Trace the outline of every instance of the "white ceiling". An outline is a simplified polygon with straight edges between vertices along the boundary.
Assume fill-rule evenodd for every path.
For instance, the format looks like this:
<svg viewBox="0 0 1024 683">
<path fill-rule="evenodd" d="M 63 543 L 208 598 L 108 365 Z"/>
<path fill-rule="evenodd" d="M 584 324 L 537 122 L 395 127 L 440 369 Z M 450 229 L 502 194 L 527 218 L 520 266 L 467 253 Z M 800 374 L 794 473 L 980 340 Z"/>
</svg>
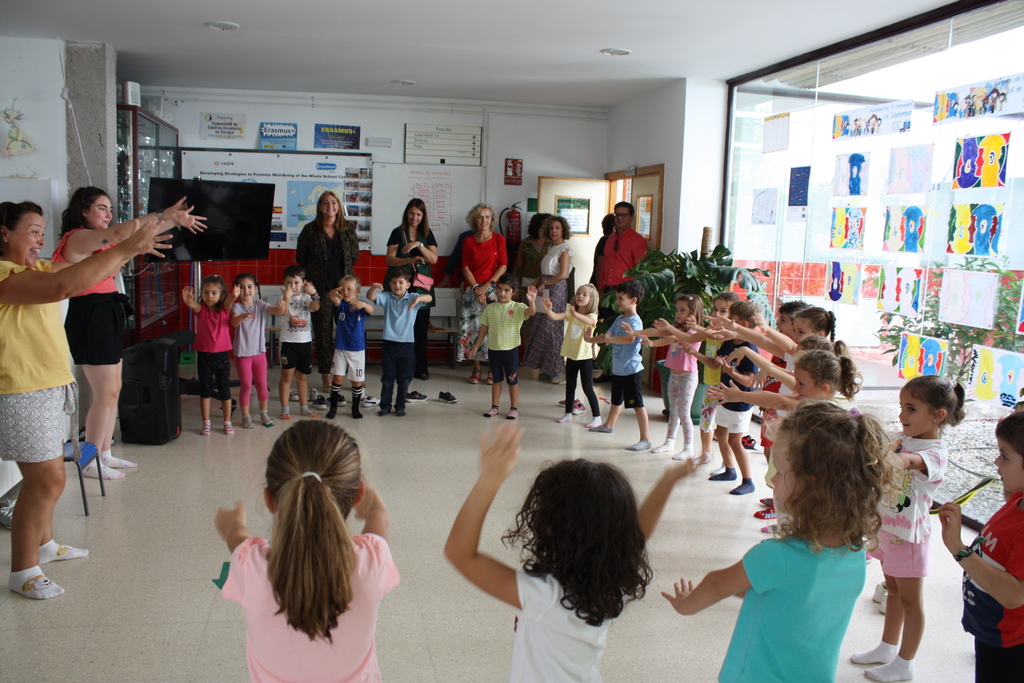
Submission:
<svg viewBox="0 0 1024 683">
<path fill-rule="evenodd" d="M 118 78 L 152 86 L 177 86 L 372 95 L 396 95 L 577 106 L 610 107 L 682 76 L 727 79 L 948 4 L 948 0 L 859 0 L 855 3 L 824 0 L 526 0 L 230 0 L 4 0 L 3 36 L 60 38 L 71 41 L 107 42 L 118 49 Z M 240 30 L 223 33 L 204 26 L 204 21 L 237 21 Z M 607 57 L 598 51 L 611 46 L 634 50 L 629 57 Z M 416 86 L 391 85 L 396 78 L 418 81 Z"/>
</svg>

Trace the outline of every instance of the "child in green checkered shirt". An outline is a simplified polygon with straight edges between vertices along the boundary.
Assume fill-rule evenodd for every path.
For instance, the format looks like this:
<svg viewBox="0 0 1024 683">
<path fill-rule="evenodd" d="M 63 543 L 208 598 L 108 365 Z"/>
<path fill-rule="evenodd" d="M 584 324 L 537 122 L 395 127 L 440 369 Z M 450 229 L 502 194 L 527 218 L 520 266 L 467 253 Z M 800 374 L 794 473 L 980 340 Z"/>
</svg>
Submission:
<svg viewBox="0 0 1024 683">
<path fill-rule="evenodd" d="M 518 418 L 518 348 L 521 343 L 520 330 L 525 320 L 536 313 L 535 303 L 537 292 L 536 287 L 530 286 L 526 295 L 530 305 L 512 301 L 513 294 L 518 288 L 517 280 L 513 275 L 506 273 L 499 278 L 496 285 L 497 302 L 489 304 L 484 310 L 479 319 L 481 325 L 476 342 L 472 350 L 471 357 L 475 356 L 485 336 L 488 336 L 488 357 L 493 381 L 491 394 L 492 402 L 490 410 L 484 413 L 485 418 L 498 415 L 502 381 L 508 382 L 511 407 L 506 419 L 512 420 Z"/>
</svg>

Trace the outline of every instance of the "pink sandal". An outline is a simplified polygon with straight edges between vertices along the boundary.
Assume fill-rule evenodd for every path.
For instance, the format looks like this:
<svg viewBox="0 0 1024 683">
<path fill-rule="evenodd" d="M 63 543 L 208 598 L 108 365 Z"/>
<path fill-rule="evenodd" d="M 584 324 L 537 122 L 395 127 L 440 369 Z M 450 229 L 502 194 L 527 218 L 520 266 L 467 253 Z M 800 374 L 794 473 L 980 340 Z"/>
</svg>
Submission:
<svg viewBox="0 0 1024 683">
<path fill-rule="evenodd" d="M 469 384 L 480 384 L 480 375 L 478 371 L 474 371 L 468 380 Z"/>
</svg>

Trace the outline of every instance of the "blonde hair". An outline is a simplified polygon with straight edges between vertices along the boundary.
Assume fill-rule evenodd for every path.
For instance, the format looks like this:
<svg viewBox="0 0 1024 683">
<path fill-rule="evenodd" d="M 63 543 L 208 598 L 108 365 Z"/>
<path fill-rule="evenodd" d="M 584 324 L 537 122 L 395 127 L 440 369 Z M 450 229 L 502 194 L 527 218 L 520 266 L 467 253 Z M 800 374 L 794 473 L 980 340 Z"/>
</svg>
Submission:
<svg viewBox="0 0 1024 683">
<path fill-rule="evenodd" d="M 785 502 L 786 515 L 781 515 L 777 538 L 797 537 L 806 540 L 813 550 L 821 551 L 824 539 L 838 538 L 843 545 L 855 551 L 875 542 L 882 523 L 880 506 L 894 501 L 899 470 L 893 457 L 890 439 L 882 424 L 874 417 L 854 411 L 848 412 L 827 401 L 810 401 L 804 403 L 780 422 L 775 437 L 775 449 L 784 449 L 789 458 L 791 474 L 795 479 L 790 499 Z"/>
<path fill-rule="evenodd" d="M 485 210 L 490 210 L 492 217 L 492 226 L 496 227 L 497 219 L 497 215 L 493 207 L 489 204 L 481 202 L 472 207 L 466 216 L 466 221 L 474 233 L 478 230 L 475 222 L 481 212 Z"/>
<path fill-rule="evenodd" d="M 288 625 L 314 639 L 319 637 L 331 642 L 331 630 L 337 626 L 338 616 L 347 610 L 352 599 L 351 577 L 355 559 L 353 542 L 345 522 L 360 489 L 361 473 L 359 448 L 353 437 L 343 428 L 320 421 L 303 421 L 285 431 L 276 441 L 267 460 L 266 485 L 276 504 L 272 542 L 268 558 L 268 576 L 280 611 L 286 615 Z"/>
<path fill-rule="evenodd" d="M 588 291 L 590 295 L 588 305 L 586 310 L 576 309 L 580 314 L 587 316 L 594 315 L 598 312 L 600 295 L 596 287 L 593 284 L 587 283 L 577 288 L 576 293 L 577 295 L 584 290 Z M 573 305 L 575 305 L 575 295 L 573 301 Z"/>
<path fill-rule="evenodd" d="M 356 289 L 361 289 L 361 281 L 355 274 L 351 274 L 343 277 L 339 280 L 338 285 L 339 287 L 344 285 L 346 283 L 353 283 Z"/>
</svg>

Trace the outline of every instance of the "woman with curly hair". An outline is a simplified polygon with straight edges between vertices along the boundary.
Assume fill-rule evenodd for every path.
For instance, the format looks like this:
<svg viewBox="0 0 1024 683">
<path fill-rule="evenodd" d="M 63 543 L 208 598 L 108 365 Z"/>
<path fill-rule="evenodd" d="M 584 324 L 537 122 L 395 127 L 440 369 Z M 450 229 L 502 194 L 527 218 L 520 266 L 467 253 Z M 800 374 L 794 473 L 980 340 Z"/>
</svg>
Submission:
<svg viewBox="0 0 1024 683">
<path fill-rule="evenodd" d="M 541 273 L 535 283 L 541 300 L 549 300 L 552 305 L 550 310 L 555 313 L 564 313 L 567 305 L 567 280 L 573 267 L 572 256 L 568 241 L 571 235 L 568 221 L 563 216 L 551 216 L 544 221 L 541 232 L 549 245 L 541 260 Z M 555 384 L 565 382 L 565 360 L 559 351 L 565 325 L 561 319 L 538 315 L 533 324 L 533 328 L 526 343 L 522 366 L 539 369 L 543 378 L 548 378 Z"/>
<path fill-rule="evenodd" d="M 464 240 L 462 250 L 463 293 L 460 311 L 460 336 L 457 354 L 457 361 L 472 360 L 474 369 L 468 382 L 477 385 L 480 381 L 480 362 L 488 360 L 486 339 L 476 353 L 472 353 L 480 326 L 479 318 L 487 304 L 496 301 L 495 282 L 506 272 L 508 260 L 504 236 L 493 232 L 492 228 L 495 218 L 494 208 L 484 202 L 474 206 L 467 215 L 466 220 L 474 231 L 473 235 Z M 493 383 L 489 374 L 487 384 Z"/>
<path fill-rule="evenodd" d="M 516 524 L 502 539 L 509 544 L 520 544 L 526 560 L 518 570 L 478 551 L 484 518 L 498 491 L 517 463 L 521 431 L 508 424 L 481 438 L 481 473 L 453 524 L 444 553 L 460 573 L 480 589 L 519 610 L 513 647 L 510 682 L 600 681 L 599 665 L 610 621 L 621 614 L 627 602 L 642 598 L 652 577 L 644 544 L 655 528 L 675 483 L 696 469 L 691 459 L 667 469 L 638 511 L 631 483 L 617 467 L 584 459 L 568 460 L 547 466 L 537 476 L 516 519 Z"/>
</svg>

